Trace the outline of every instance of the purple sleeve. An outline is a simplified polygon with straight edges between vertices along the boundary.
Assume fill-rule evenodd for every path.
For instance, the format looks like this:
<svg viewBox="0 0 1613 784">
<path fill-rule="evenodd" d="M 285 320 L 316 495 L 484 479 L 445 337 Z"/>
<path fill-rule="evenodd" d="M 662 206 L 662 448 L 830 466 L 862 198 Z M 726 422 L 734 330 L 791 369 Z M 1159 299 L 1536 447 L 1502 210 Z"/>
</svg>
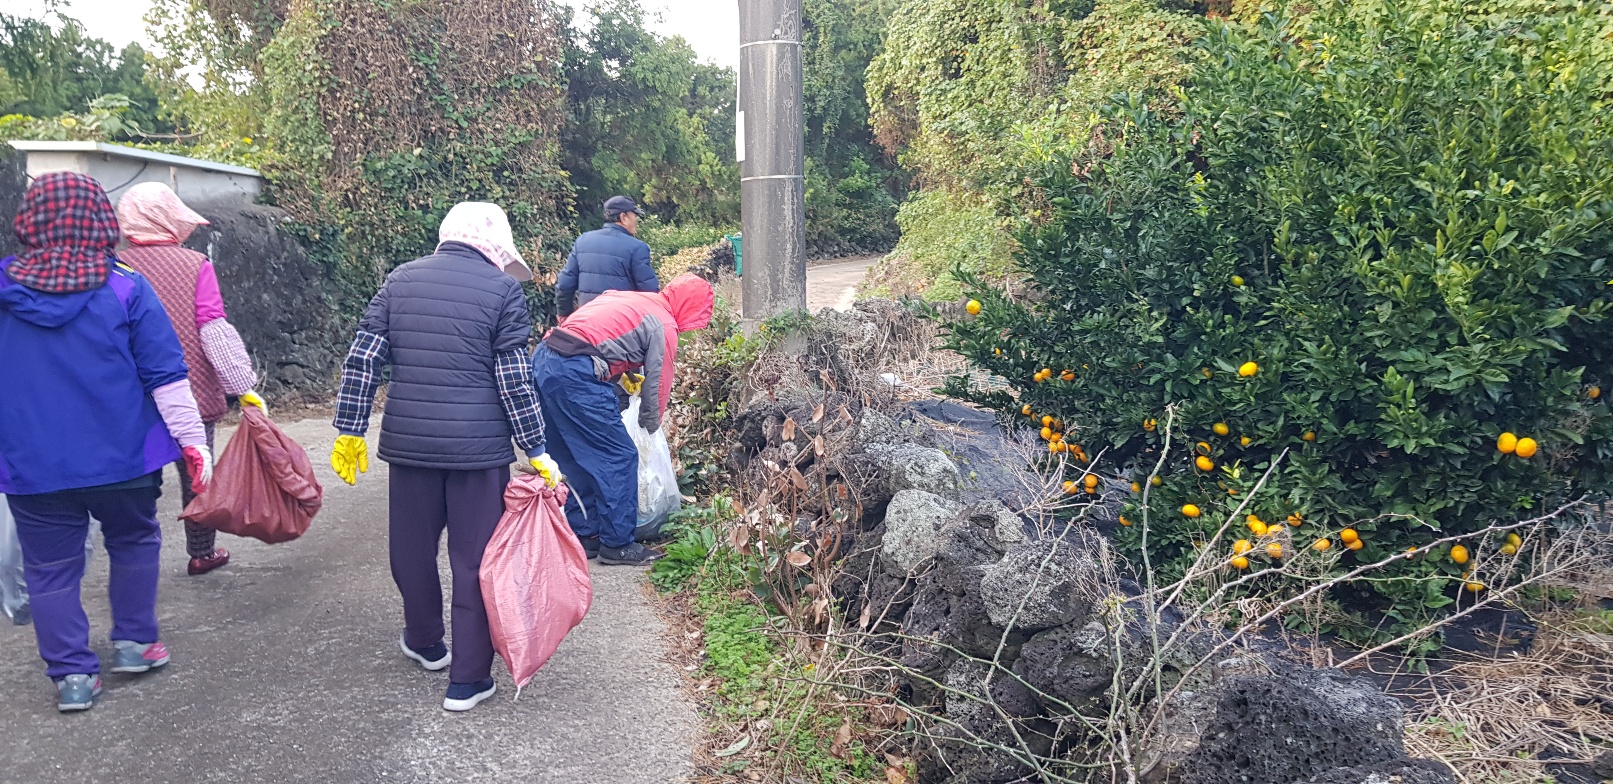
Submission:
<svg viewBox="0 0 1613 784">
<path fill-rule="evenodd" d="M 196 327 L 200 328 L 211 321 L 226 318 L 224 306 L 213 264 L 209 261 L 202 263 L 198 276 L 195 294 Z"/>
</svg>

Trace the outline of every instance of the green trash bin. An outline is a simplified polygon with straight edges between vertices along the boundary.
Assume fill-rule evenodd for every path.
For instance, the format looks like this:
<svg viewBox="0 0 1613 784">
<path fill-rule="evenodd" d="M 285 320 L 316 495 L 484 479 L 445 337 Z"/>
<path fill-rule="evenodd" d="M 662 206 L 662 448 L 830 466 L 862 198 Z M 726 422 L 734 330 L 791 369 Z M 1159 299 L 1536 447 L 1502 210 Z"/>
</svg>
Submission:
<svg viewBox="0 0 1613 784">
<path fill-rule="evenodd" d="M 742 255 L 742 234 L 732 234 L 730 235 L 725 235 L 725 239 L 729 241 L 733 248 L 735 260 L 735 272 L 736 276 L 742 276 L 743 272 Z"/>
</svg>

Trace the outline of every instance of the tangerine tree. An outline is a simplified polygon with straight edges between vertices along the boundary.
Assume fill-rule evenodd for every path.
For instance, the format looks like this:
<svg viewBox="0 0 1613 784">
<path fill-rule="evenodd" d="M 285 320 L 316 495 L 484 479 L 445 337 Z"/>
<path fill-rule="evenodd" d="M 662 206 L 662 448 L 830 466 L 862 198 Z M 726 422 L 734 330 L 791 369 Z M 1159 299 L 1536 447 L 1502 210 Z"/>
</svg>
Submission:
<svg viewBox="0 0 1613 784">
<path fill-rule="evenodd" d="M 1324 2 L 1248 25 L 1215 23 L 1199 44 L 1193 74 L 1169 111 L 1123 98 L 1106 110 L 1099 140 L 1053 164 L 1042 181 L 1054 216 L 1022 232 L 1019 262 L 1027 279 L 1018 294 L 978 286 L 979 313 L 950 323 L 952 346 L 1013 384 L 1011 391 L 973 392 L 961 381 L 950 390 L 1024 418 L 1063 420 L 1065 454 L 1107 454 L 1143 488 L 1167 438 L 1174 439 L 1158 485 L 1147 489 L 1151 563 L 1176 574 L 1238 505 L 1290 548 L 1237 545 L 1235 568 L 1268 569 L 1297 552 L 1325 552 L 1334 573 L 1456 535 L 1474 534 L 1454 556 L 1448 544 L 1393 563 L 1386 578 L 1347 588 L 1381 634 L 1413 628 L 1482 583 L 1466 556 L 1517 544 L 1485 530 L 1613 485 L 1613 416 L 1601 394 L 1613 371 L 1613 122 L 1613 22 L 1591 4 L 1545 0 Z M 1118 528 L 1121 546 L 1138 552 L 1141 525 Z M 1143 517 L 1140 493 L 1128 501 L 1126 523 Z M 1248 496 L 1269 468 L 1263 492 Z"/>
</svg>

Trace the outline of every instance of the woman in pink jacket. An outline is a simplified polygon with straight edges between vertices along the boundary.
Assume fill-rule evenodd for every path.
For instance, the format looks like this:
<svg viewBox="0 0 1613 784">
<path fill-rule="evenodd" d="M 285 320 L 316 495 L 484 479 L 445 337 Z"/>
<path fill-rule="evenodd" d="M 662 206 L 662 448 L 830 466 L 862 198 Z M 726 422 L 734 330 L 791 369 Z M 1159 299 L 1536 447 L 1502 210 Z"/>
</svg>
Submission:
<svg viewBox="0 0 1613 784">
<path fill-rule="evenodd" d="M 254 390 L 257 380 L 252 363 L 236 329 L 228 322 L 213 264 L 206 255 L 181 246 L 196 228 L 209 222 L 185 205 L 166 184 L 151 182 L 131 186 L 116 206 L 117 220 L 129 246 L 117 256 L 151 282 L 180 339 L 193 391 L 204 423 L 208 448 L 213 450 L 215 425 L 228 411 L 227 396 L 267 411 L 264 401 Z M 229 563 L 230 552 L 215 546 L 217 530 L 185 521 L 189 575 L 201 575 Z M 179 461 L 182 503 L 188 505 L 194 497 L 185 464 Z"/>
</svg>

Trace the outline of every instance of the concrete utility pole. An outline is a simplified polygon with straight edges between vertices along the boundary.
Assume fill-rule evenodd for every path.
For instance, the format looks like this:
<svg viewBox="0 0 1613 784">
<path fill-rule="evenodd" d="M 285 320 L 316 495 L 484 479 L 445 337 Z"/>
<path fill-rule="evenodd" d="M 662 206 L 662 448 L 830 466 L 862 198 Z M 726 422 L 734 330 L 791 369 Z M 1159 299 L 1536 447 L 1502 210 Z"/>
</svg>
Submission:
<svg viewBox="0 0 1613 784">
<path fill-rule="evenodd" d="M 741 47 L 737 105 L 736 154 L 740 163 L 744 260 L 742 317 L 747 320 L 758 320 L 806 307 L 804 236 L 804 156 L 801 0 L 739 0 Z"/>
</svg>

